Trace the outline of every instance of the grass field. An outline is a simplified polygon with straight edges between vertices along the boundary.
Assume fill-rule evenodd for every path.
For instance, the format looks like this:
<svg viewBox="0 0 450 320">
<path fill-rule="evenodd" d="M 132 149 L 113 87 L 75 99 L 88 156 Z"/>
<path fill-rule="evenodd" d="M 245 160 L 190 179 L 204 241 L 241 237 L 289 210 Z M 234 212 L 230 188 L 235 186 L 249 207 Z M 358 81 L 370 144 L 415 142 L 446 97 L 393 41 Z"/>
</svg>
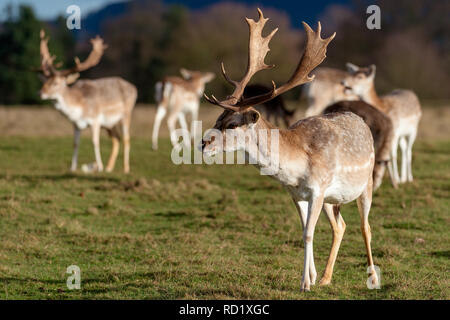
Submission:
<svg viewBox="0 0 450 320">
<path fill-rule="evenodd" d="M 367 290 L 366 260 L 358 213 L 354 203 L 345 205 L 341 211 L 348 226 L 336 263 L 332 284 L 326 287 L 314 286 L 309 293 L 300 293 L 300 283 L 303 266 L 303 249 L 300 220 L 288 195 L 275 181 L 263 176 L 254 167 L 241 165 L 173 165 L 170 160 L 171 147 L 165 132 L 160 142 L 160 151 L 151 151 L 149 138 L 151 126 L 134 131 L 131 155 L 131 175 L 121 174 L 122 162 L 118 162 L 115 173 L 89 175 L 68 173 L 71 151 L 70 125 L 62 121 L 66 135 L 56 136 L 45 134 L 17 134 L 40 122 L 34 117 L 20 130 L 6 133 L 5 116 L 0 126 L 4 133 L 0 139 L 0 299 L 186 299 L 234 298 L 251 299 L 450 299 L 450 136 L 440 136 L 448 127 L 448 119 L 441 115 L 445 111 L 436 111 L 441 122 L 424 124 L 413 154 L 414 182 L 393 190 L 386 177 L 382 187 L 376 192 L 370 217 L 374 260 L 381 270 L 382 290 Z M 323 271 L 331 244 L 331 231 L 326 219 L 322 214 L 317 225 L 314 242 L 315 261 L 319 275 Z M 66 286 L 66 267 L 77 264 L 81 270 L 81 290 L 68 290 Z M 84 135 L 80 151 L 80 163 L 92 162 L 94 156 L 90 139 Z M 111 144 L 105 137 L 102 141 L 102 155 L 105 163 Z M 57 114 L 47 129 L 61 125 Z M 211 120 L 215 115 L 202 113 Z M 445 129 L 431 134 L 440 126 Z M 433 117 L 426 113 L 425 120 Z"/>
</svg>

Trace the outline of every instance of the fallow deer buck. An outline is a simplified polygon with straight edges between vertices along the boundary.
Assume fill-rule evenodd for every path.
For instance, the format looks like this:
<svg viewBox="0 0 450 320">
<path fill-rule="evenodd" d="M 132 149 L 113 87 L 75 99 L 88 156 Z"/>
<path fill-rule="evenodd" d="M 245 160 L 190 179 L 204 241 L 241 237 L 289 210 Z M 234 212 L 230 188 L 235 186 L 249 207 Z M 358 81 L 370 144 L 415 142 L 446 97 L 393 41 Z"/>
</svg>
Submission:
<svg viewBox="0 0 450 320">
<path fill-rule="evenodd" d="M 371 251 L 371 234 L 368 219 L 372 198 L 372 172 L 374 164 L 374 151 L 372 135 L 368 127 L 360 117 L 352 113 L 335 113 L 303 119 L 285 130 L 278 129 L 279 149 L 273 152 L 266 146 L 271 144 L 273 129 L 277 129 L 262 117 L 252 106 L 268 101 L 293 88 L 313 80 L 308 74 L 326 58 L 326 48 L 335 35 L 325 39 L 320 38 L 321 28 L 320 21 L 316 32 L 303 22 L 307 37 L 305 51 L 296 70 L 287 83 L 278 88 L 273 81 L 273 89 L 266 94 L 243 98 L 243 92 L 253 75 L 259 71 L 273 67 L 265 64 L 264 60 L 269 48 L 269 42 L 277 30 L 273 30 L 268 36 L 262 37 L 262 31 L 267 20 L 258 8 L 259 20 L 247 19 L 250 32 L 248 64 L 246 73 L 241 81 L 234 81 L 229 78 L 222 63 L 222 73 L 226 80 L 235 87 L 231 96 L 221 102 L 212 95 L 208 101 L 225 109 L 216 122 L 214 129 L 221 131 L 221 136 L 213 137 L 206 135 L 202 142 L 202 150 L 205 155 L 214 155 L 222 151 L 229 152 L 244 150 L 247 157 L 261 169 L 275 156 L 279 159 L 278 170 L 271 176 L 282 184 L 290 194 L 299 213 L 304 230 L 303 239 L 305 244 L 304 267 L 301 290 L 310 290 L 310 286 L 316 282 L 316 272 L 313 255 L 313 239 L 315 227 L 320 213 L 323 208 L 330 222 L 333 233 L 333 242 L 325 271 L 320 284 L 330 284 L 334 264 L 346 225 L 340 214 L 340 205 L 357 199 L 358 207 L 361 219 L 361 228 L 366 247 L 372 283 L 377 286 L 378 280 L 373 263 Z M 267 143 L 262 143 L 258 137 L 260 131 L 266 131 Z"/>
<path fill-rule="evenodd" d="M 389 117 L 379 110 L 364 101 L 340 101 L 327 107 L 323 112 L 324 114 L 336 112 L 351 112 L 361 117 L 370 128 L 374 142 L 375 156 L 375 161 L 373 173 L 373 190 L 375 191 L 381 185 L 385 170 L 390 160 L 390 155 L 394 134 L 392 123 Z M 398 188 L 396 182 L 391 176 L 391 182 L 394 188 Z"/>
<path fill-rule="evenodd" d="M 171 142 L 175 146 L 177 143 L 175 133 L 175 129 L 176 121 L 178 120 L 184 132 L 189 132 L 187 126 L 185 115 L 191 114 L 191 134 L 194 135 L 194 121 L 197 121 L 200 103 L 200 99 L 204 92 L 205 84 L 213 80 L 215 75 L 209 72 L 204 73 L 196 71 L 192 71 L 182 68 L 180 71 L 182 77 L 167 77 L 156 84 L 156 92 L 155 99 L 158 106 L 154 122 L 152 138 L 152 147 L 155 151 L 158 147 L 158 135 L 161 122 L 168 113 L 167 123 L 170 133 Z M 186 137 L 183 141 L 189 141 Z"/>
<path fill-rule="evenodd" d="M 55 107 L 67 117 L 74 125 L 74 150 L 72 159 L 71 170 L 75 171 L 77 167 L 80 132 L 88 126 L 92 128 L 92 139 L 95 152 L 96 164 L 86 170 L 92 171 L 94 170 L 103 171 L 103 165 L 100 150 L 100 128 L 105 128 L 112 139 L 113 144 L 112 151 L 105 171 L 113 171 L 119 150 L 120 140 L 120 134 L 117 126 L 121 124 L 123 133 L 124 151 L 124 172 L 128 173 L 130 169 L 129 164 L 130 140 L 130 128 L 131 114 L 137 98 L 137 91 L 135 86 L 119 77 L 112 77 L 93 80 L 78 80 L 79 72 L 89 69 L 99 63 L 106 47 L 99 36 L 91 40 L 92 50 L 84 62 L 75 57 L 75 66 L 69 69 L 57 70 L 54 64 L 55 56 L 51 56 L 48 47 L 48 40 L 45 36 L 45 32 L 41 30 L 40 38 L 41 70 L 45 78 L 45 81 L 40 92 L 41 98 L 55 100 Z"/>
<path fill-rule="evenodd" d="M 328 106 L 336 102 L 344 100 L 359 100 L 359 96 L 346 93 L 343 91 L 342 81 L 350 74 L 347 72 L 336 68 L 320 67 L 313 71 L 312 74 L 315 75 L 315 80 L 304 85 L 302 89 L 302 95 L 307 99 L 307 108 L 305 114 L 306 117 L 318 115 Z M 350 64 L 346 64 L 348 70 L 350 68 Z"/>
<path fill-rule="evenodd" d="M 374 82 L 376 70 L 375 64 L 365 68 L 360 68 L 353 65 L 350 71 L 350 75 L 345 78 L 342 83 L 346 92 L 352 95 L 356 94 L 363 100 L 385 113 L 392 121 L 394 131 L 394 135 L 391 150 L 391 160 L 388 166 L 391 175 L 397 183 L 404 183 L 408 181 L 413 181 L 412 168 L 412 148 L 417 134 L 418 126 L 422 113 L 419 100 L 415 93 L 409 90 L 397 89 L 386 95 L 379 97 L 376 92 Z M 402 153 L 401 172 L 401 177 L 399 177 L 397 161 L 397 150 L 399 145 Z"/>
</svg>

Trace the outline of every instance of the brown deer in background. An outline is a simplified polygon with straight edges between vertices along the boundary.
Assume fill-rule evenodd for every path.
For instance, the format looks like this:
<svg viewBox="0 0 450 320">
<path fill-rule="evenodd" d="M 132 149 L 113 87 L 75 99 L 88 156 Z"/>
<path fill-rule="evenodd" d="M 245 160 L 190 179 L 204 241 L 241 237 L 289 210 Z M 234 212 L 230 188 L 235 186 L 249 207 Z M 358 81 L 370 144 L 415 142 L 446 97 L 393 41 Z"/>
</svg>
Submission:
<svg viewBox="0 0 450 320">
<path fill-rule="evenodd" d="M 422 113 L 419 100 L 415 93 L 409 90 L 397 89 L 386 95 L 379 97 L 376 92 L 374 82 L 376 70 L 375 64 L 365 68 L 360 68 L 353 65 L 349 75 L 344 79 L 342 83 L 345 88 L 345 92 L 352 95 L 358 95 L 361 99 L 377 108 L 388 116 L 392 121 L 394 132 L 394 136 L 391 149 L 391 160 L 388 166 L 391 177 L 398 183 L 403 183 L 409 181 L 413 181 L 412 168 L 412 148 L 417 134 L 418 126 Z M 399 145 L 402 153 L 401 172 L 401 177 L 399 177 L 397 161 L 397 150 Z"/>
<path fill-rule="evenodd" d="M 303 239 L 305 244 L 304 267 L 301 290 L 310 290 L 310 286 L 316 282 L 316 272 L 313 255 L 313 240 L 315 227 L 320 213 L 323 207 L 333 231 L 333 243 L 321 284 L 330 284 L 334 264 L 345 229 L 345 224 L 340 214 L 340 205 L 357 199 L 358 207 L 361 219 L 361 229 L 365 242 L 372 284 L 378 285 L 378 281 L 371 253 L 371 233 L 368 220 L 372 199 L 372 172 L 375 158 L 372 135 L 368 127 L 360 117 L 352 113 L 335 113 L 302 119 L 287 129 L 278 129 L 263 118 L 253 106 L 269 101 L 295 87 L 311 81 L 310 72 L 322 62 L 326 56 L 326 48 L 335 35 L 325 39 L 320 38 L 321 26 L 319 22 L 316 33 L 303 21 L 307 37 L 305 50 L 295 71 L 289 80 L 278 89 L 273 81 L 271 91 L 265 94 L 243 98 L 244 89 L 256 72 L 273 67 L 265 64 L 264 60 L 269 48 L 269 42 L 277 30 L 273 30 L 268 36 L 262 37 L 262 31 L 267 20 L 258 8 L 260 20 L 246 19 L 250 30 L 248 65 L 245 74 L 241 81 L 231 80 L 226 73 L 222 63 L 222 71 L 224 78 L 236 88 L 227 99 L 220 101 L 212 95 L 211 98 L 205 96 L 209 102 L 225 109 L 216 122 L 214 127 L 221 135 L 206 136 L 202 142 L 202 150 L 205 155 L 214 155 L 220 152 L 230 152 L 244 150 L 249 159 L 259 168 L 266 167 L 271 160 L 278 157 L 279 161 L 272 177 L 280 182 L 290 194 L 300 215 L 303 228 Z M 278 150 L 274 151 L 267 147 L 278 136 Z M 258 136 L 260 132 L 265 132 L 267 143 L 262 143 Z"/>
<path fill-rule="evenodd" d="M 255 106 L 255 109 L 262 113 L 269 122 L 273 118 L 273 122 L 276 126 L 280 126 L 280 121 L 284 124 L 287 129 L 291 123 L 293 123 L 294 118 L 295 110 L 291 111 L 286 109 L 283 97 L 279 96 L 271 100 L 259 105 Z M 246 87 L 244 91 L 244 98 L 264 94 L 270 92 L 271 88 L 260 84 L 253 84 Z"/>
<path fill-rule="evenodd" d="M 373 136 L 375 153 L 375 163 L 373 173 L 373 180 L 374 190 L 378 189 L 382 182 L 386 166 L 390 160 L 390 155 L 394 134 L 392 123 L 390 119 L 385 114 L 374 107 L 363 101 L 340 101 L 329 106 L 322 112 L 325 114 L 339 112 L 351 112 L 361 117 L 369 127 Z M 395 189 L 397 185 L 393 177 L 391 177 L 391 182 Z"/>
<path fill-rule="evenodd" d="M 45 36 L 45 32 L 41 30 L 40 50 L 41 58 L 41 70 L 45 79 L 40 94 L 42 99 L 55 100 L 54 107 L 67 117 L 74 124 L 74 149 L 71 167 L 72 172 L 77 169 L 78 151 L 81 131 L 89 126 L 92 130 L 92 137 L 95 153 L 96 163 L 90 167 L 86 167 L 86 171 L 103 171 L 103 165 L 100 150 L 100 128 L 105 128 L 112 139 L 113 144 L 112 151 L 106 169 L 110 173 L 114 168 L 116 159 L 119 151 L 120 139 L 117 126 L 121 124 L 123 133 L 124 151 L 124 172 L 128 173 L 130 169 L 129 163 L 130 141 L 130 128 L 131 114 L 137 98 L 137 91 L 135 86 L 119 77 L 111 77 L 92 80 L 77 80 L 80 72 L 91 68 L 99 63 L 106 47 L 100 37 L 91 40 L 93 48 L 86 60 L 82 62 L 75 57 L 75 66 L 69 69 L 57 70 L 54 64 L 55 56 L 50 55 L 48 47 L 48 40 Z"/>
<path fill-rule="evenodd" d="M 187 126 L 185 114 L 191 114 L 191 135 L 194 135 L 194 121 L 197 121 L 200 103 L 200 99 L 204 92 L 205 84 L 213 80 L 215 75 L 209 72 L 204 73 L 197 71 L 192 71 L 182 68 L 180 72 L 183 78 L 179 77 L 167 77 L 156 84 L 156 93 L 155 98 L 157 105 L 157 110 L 154 122 L 152 138 L 152 147 L 155 151 L 158 147 L 158 135 L 161 122 L 168 113 L 167 123 L 170 133 L 171 142 L 175 146 L 177 142 L 175 136 L 175 128 L 177 119 L 185 132 L 189 132 Z M 185 142 L 190 140 L 185 137 Z"/>
</svg>

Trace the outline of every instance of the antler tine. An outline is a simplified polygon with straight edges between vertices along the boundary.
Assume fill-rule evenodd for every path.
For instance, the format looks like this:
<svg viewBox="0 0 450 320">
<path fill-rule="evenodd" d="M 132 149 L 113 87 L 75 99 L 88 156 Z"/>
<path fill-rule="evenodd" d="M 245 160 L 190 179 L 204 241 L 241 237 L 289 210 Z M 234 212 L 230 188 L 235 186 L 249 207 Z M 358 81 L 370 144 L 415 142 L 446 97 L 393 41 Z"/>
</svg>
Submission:
<svg viewBox="0 0 450 320">
<path fill-rule="evenodd" d="M 203 94 L 204 98 L 210 103 L 221 107 L 225 109 L 235 111 L 239 111 L 239 107 L 237 107 L 230 105 L 225 104 L 221 102 L 213 95 L 211 95 L 211 98 L 209 97 L 205 94 Z"/>
<path fill-rule="evenodd" d="M 44 75 L 48 77 L 55 73 L 55 69 L 53 65 L 53 63 L 56 57 L 51 55 L 48 48 L 48 44 L 49 38 L 45 36 L 45 32 L 42 28 L 40 31 L 40 45 L 41 65 L 41 69 L 40 69 L 44 74 Z"/>
<path fill-rule="evenodd" d="M 97 35 L 95 39 L 91 39 L 92 49 L 85 61 L 81 62 L 78 57 L 75 57 L 75 67 L 71 68 L 72 69 L 64 70 L 62 73 L 66 75 L 71 73 L 84 71 L 96 65 L 100 62 L 101 58 L 103 55 L 104 51 L 108 46 L 104 44 L 103 39 Z"/>
<path fill-rule="evenodd" d="M 248 61 L 247 69 L 245 74 L 241 81 L 235 81 L 229 78 L 225 71 L 223 63 L 221 64 L 222 73 L 226 81 L 233 85 L 235 88 L 231 96 L 224 101 L 211 102 L 214 100 L 208 99 L 209 102 L 220 106 L 227 109 L 238 111 L 238 108 L 232 107 L 235 105 L 241 100 L 245 88 L 251 79 L 257 72 L 265 69 L 269 69 L 275 67 L 272 65 L 268 65 L 263 61 L 270 50 L 269 47 L 269 42 L 278 30 L 278 28 L 274 29 L 268 36 L 264 37 L 262 35 L 263 28 L 269 19 L 264 17 L 262 11 L 258 8 L 259 17 L 258 21 L 246 17 L 246 19 L 249 29 L 249 38 Z"/>
<path fill-rule="evenodd" d="M 314 32 L 308 24 L 304 22 L 302 22 L 306 32 L 307 38 L 305 50 L 295 71 L 287 83 L 278 88 L 272 80 L 273 90 L 265 94 L 253 97 L 240 101 L 235 105 L 244 108 L 255 105 L 268 101 L 281 94 L 295 87 L 313 80 L 315 75 L 309 76 L 310 72 L 316 68 L 325 59 L 327 46 L 335 37 L 336 33 L 325 39 L 320 38 L 321 26 L 320 22 L 318 22 L 317 32 Z"/>
</svg>

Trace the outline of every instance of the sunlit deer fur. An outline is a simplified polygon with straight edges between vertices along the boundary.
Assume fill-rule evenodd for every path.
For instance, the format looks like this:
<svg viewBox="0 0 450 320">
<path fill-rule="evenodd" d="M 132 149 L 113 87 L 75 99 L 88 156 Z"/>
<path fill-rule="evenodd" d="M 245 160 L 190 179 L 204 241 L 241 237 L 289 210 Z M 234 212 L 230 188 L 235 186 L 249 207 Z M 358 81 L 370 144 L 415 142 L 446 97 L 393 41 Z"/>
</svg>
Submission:
<svg viewBox="0 0 450 320">
<path fill-rule="evenodd" d="M 76 66 L 71 69 L 57 71 L 53 64 L 54 58 L 49 53 L 44 31 L 41 31 L 41 67 L 45 80 L 40 92 L 41 98 L 55 100 L 54 107 L 65 115 L 74 124 L 74 149 L 71 166 L 72 171 L 77 170 L 78 152 L 81 130 L 91 126 L 92 132 L 92 139 L 95 152 L 96 164 L 93 168 L 85 167 L 90 171 L 96 170 L 103 171 L 103 165 L 100 152 L 100 128 L 105 128 L 112 140 L 113 148 L 105 171 L 113 171 L 119 150 L 120 142 L 120 135 L 118 126 L 120 123 L 122 127 L 124 146 L 124 170 L 127 174 L 130 169 L 129 165 L 130 137 L 129 131 L 132 111 L 137 98 L 137 91 L 134 85 L 118 77 L 112 77 L 93 80 L 77 80 L 79 73 L 98 64 L 105 48 L 102 39 L 98 37 L 91 40 L 94 49 L 82 64 L 76 57 Z"/>
<path fill-rule="evenodd" d="M 370 128 L 374 140 L 375 158 L 375 163 L 373 173 L 373 186 L 374 192 L 381 185 L 386 166 L 390 160 L 390 155 L 392 143 L 394 137 L 394 133 L 392 123 L 389 117 L 379 110 L 363 101 L 341 101 L 328 106 L 323 112 L 324 114 L 336 112 L 352 112 L 361 117 Z M 397 185 L 391 176 L 391 182 L 395 189 Z"/>
<path fill-rule="evenodd" d="M 294 118 L 295 110 L 290 110 L 286 109 L 284 100 L 282 96 L 279 96 L 273 99 L 255 107 L 267 120 L 273 123 L 278 126 L 282 123 L 287 128 L 290 124 L 294 122 Z M 272 88 L 259 84 L 254 84 L 246 87 L 244 91 L 244 97 L 249 96 L 254 96 L 263 94 L 269 92 Z"/>
<path fill-rule="evenodd" d="M 176 121 L 178 120 L 182 128 L 185 132 L 189 132 L 187 126 L 185 115 L 189 113 L 191 116 L 191 134 L 194 135 L 194 121 L 197 121 L 200 102 L 200 99 L 204 92 L 205 84 L 213 80 L 215 75 L 209 72 L 204 73 L 196 71 L 191 71 L 182 68 L 180 72 L 183 77 L 167 77 L 156 84 L 156 93 L 155 98 L 157 105 L 157 110 L 154 122 L 152 138 L 152 146 L 155 151 L 158 147 L 158 135 L 161 122 L 167 113 L 167 123 L 170 133 L 171 142 L 175 146 L 177 142 L 175 132 Z M 188 142 L 188 139 L 183 140 Z"/>
<path fill-rule="evenodd" d="M 375 158 L 372 135 L 369 128 L 359 116 L 349 112 L 344 112 L 312 117 L 301 120 L 287 129 L 280 129 L 278 154 L 279 166 L 272 177 L 280 182 L 290 194 L 300 215 L 303 228 L 303 239 L 305 244 L 304 267 L 301 290 L 310 290 L 310 286 L 315 283 L 316 273 L 313 255 L 313 239 L 315 226 L 322 208 L 326 213 L 333 231 L 333 242 L 325 271 L 320 283 L 325 284 L 330 283 L 335 261 L 345 228 L 345 224 L 340 214 L 340 205 L 356 199 L 361 217 L 361 229 L 365 242 L 372 283 L 379 284 L 373 263 L 370 244 L 371 234 L 368 219 L 372 198 L 372 172 Z M 205 155 L 214 155 L 223 151 L 244 150 L 248 158 L 259 167 L 265 166 L 267 158 L 276 157 L 268 147 L 271 143 L 274 126 L 264 119 L 252 106 L 265 102 L 295 87 L 313 80 L 308 74 L 323 61 L 326 55 L 326 47 L 335 35 L 325 39 L 320 39 L 321 25 L 315 33 L 307 24 L 303 23 L 307 36 L 305 51 L 295 72 L 285 84 L 277 88 L 274 82 L 272 92 L 253 97 L 242 98 L 245 87 L 256 72 L 269 68 L 263 61 L 269 49 L 268 43 L 277 30 L 262 38 L 262 30 L 267 20 L 259 9 L 260 21 L 247 19 L 250 31 L 248 67 L 242 81 L 232 81 L 226 74 L 222 63 L 222 72 L 228 82 L 234 84 L 235 90 L 226 100 L 220 101 L 213 96 L 207 97 L 208 101 L 225 109 L 216 122 L 214 128 L 221 131 L 222 135 L 216 138 L 206 136 L 202 142 L 202 149 Z M 261 129 L 267 133 L 267 142 L 261 144 L 257 136 Z M 227 141 L 229 129 L 233 129 L 233 137 L 237 136 L 237 140 Z"/>
<path fill-rule="evenodd" d="M 320 67 L 313 71 L 312 74 L 315 75 L 315 80 L 304 85 L 302 89 L 302 95 L 307 99 L 307 107 L 305 115 L 307 117 L 321 114 L 326 107 L 336 102 L 344 100 L 359 100 L 358 95 L 345 94 L 343 89 L 342 82 L 345 77 L 349 75 L 346 71 L 334 68 Z"/>
<path fill-rule="evenodd" d="M 391 120 L 394 128 L 394 136 L 391 151 L 391 161 L 388 166 L 391 175 L 397 183 L 404 183 L 408 181 L 413 181 L 412 168 L 412 148 L 417 134 L 418 126 L 422 113 L 420 103 L 415 93 L 409 90 L 397 89 L 386 95 L 379 97 L 376 92 L 374 82 L 376 69 L 375 65 L 365 68 L 360 68 L 348 63 L 350 74 L 344 79 L 343 83 L 346 92 L 352 95 L 356 94 L 363 100 L 385 113 Z M 400 145 L 402 155 L 401 170 L 401 176 L 399 177 L 397 162 L 397 150 Z"/>
</svg>

